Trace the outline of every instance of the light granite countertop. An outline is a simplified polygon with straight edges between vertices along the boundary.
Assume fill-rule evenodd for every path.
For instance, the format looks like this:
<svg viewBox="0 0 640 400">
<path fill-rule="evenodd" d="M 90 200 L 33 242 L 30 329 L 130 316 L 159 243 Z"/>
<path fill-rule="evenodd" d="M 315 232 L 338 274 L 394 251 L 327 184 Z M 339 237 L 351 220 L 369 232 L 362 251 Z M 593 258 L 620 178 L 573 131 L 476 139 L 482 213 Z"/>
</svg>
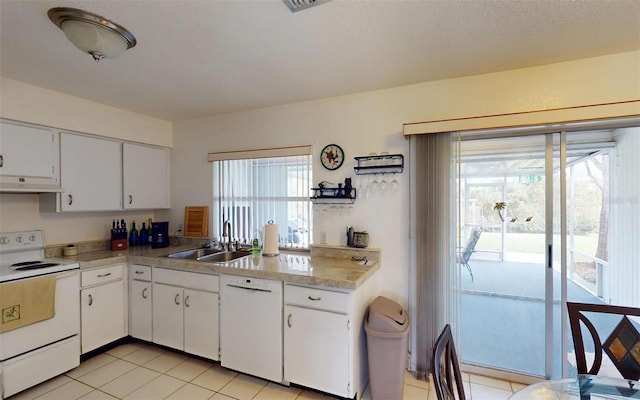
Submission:
<svg viewBox="0 0 640 400">
<path fill-rule="evenodd" d="M 181 259 L 167 258 L 167 254 L 194 248 L 193 244 L 180 246 L 154 249 L 147 247 L 137 247 L 122 251 L 100 250 L 81 253 L 75 256 L 66 256 L 65 259 L 75 260 L 79 262 L 81 271 L 114 264 L 127 262 L 185 271 L 209 274 L 228 274 L 284 281 L 288 283 L 352 290 L 356 289 L 379 269 L 381 253 L 379 249 L 357 249 L 339 246 L 313 245 L 310 253 L 284 251 L 278 256 L 249 255 L 232 261 L 221 263 L 212 263 Z M 365 265 L 363 261 L 355 261 L 350 257 L 368 257 Z"/>
</svg>

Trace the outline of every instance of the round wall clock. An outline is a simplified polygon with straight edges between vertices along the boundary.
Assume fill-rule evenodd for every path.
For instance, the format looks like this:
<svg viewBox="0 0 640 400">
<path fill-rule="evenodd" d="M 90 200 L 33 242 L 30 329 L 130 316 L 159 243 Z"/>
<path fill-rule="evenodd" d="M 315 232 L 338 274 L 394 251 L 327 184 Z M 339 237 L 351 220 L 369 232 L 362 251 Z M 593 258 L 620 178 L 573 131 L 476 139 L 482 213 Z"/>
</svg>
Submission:
<svg viewBox="0 0 640 400">
<path fill-rule="evenodd" d="M 324 147 L 321 152 L 321 162 L 324 167 L 329 170 L 335 170 L 339 168 L 343 164 L 344 160 L 344 151 L 339 145 L 335 144 L 329 144 Z"/>
</svg>

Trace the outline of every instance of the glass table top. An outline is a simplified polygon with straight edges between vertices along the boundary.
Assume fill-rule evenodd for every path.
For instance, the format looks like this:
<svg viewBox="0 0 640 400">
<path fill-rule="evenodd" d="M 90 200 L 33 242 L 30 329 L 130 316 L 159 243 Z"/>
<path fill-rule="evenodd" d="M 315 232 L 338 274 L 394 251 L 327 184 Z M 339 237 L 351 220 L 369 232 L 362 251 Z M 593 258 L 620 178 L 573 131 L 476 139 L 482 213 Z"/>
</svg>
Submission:
<svg viewBox="0 0 640 400">
<path fill-rule="evenodd" d="M 584 375 L 580 375 L 576 378 L 572 378 L 559 380 L 550 380 L 537 383 L 529 386 L 519 391 L 509 398 L 512 400 L 584 400 L 621 399 L 640 399 L 640 382 L 636 381 L 627 380 L 620 378 L 613 378 L 602 376 Z"/>
</svg>

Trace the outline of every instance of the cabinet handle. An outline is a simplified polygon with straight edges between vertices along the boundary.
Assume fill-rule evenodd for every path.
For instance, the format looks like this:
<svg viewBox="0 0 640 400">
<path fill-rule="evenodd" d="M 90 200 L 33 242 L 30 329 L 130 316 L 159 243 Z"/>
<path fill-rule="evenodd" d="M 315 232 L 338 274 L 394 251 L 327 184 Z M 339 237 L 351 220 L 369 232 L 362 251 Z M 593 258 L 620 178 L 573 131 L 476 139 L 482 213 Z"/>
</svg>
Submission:
<svg viewBox="0 0 640 400">
<path fill-rule="evenodd" d="M 132 195 L 129 195 L 129 204 L 132 204 L 133 200 L 133 199 Z"/>
<path fill-rule="evenodd" d="M 4 159 L 3 160 L 3 155 L 0 155 L 0 167 L 3 167 Z"/>
<path fill-rule="evenodd" d="M 136 269 L 135 274 L 142 274 L 145 272 L 143 271 L 137 270 Z"/>
<path fill-rule="evenodd" d="M 189 305 L 189 300 L 190 296 L 186 296 L 184 300 L 184 304 L 186 308 L 187 307 L 188 309 Z"/>
<path fill-rule="evenodd" d="M 147 295 L 147 288 L 144 288 L 142 292 L 142 296 L 145 300 L 148 296 Z"/>
<path fill-rule="evenodd" d="M 175 299 L 174 297 L 174 301 L 176 305 L 180 305 L 179 298 L 180 294 L 176 294 Z"/>
<path fill-rule="evenodd" d="M 292 314 L 290 313 L 287 318 L 287 324 L 290 329 L 292 327 L 291 320 Z"/>
<path fill-rule="evenodd" d="M 100 278 L 107 277 L 111 275 L 110 271 L 109 273 L 102 274 L 98 274 L 97 277 Z"/>
<path fill-rule="evenodd" d="M 73 202 L 73 198 L 71 194 L 69 194 L 68 197 L 68 205 L 72 205 Z"/>
<path fill-rule="evenodd" d="M 89 294 L 88 297 L 89 300 L 88 305 L 91 306 L 93 302 L 93 298 L 91 294 Z"/>
<path fill-rule="evenodd" d="M 316 297 L 308 296 L 308 299 L 312 301 L 320 301 L 321 299 L 321 297 Z"/>
</svg>

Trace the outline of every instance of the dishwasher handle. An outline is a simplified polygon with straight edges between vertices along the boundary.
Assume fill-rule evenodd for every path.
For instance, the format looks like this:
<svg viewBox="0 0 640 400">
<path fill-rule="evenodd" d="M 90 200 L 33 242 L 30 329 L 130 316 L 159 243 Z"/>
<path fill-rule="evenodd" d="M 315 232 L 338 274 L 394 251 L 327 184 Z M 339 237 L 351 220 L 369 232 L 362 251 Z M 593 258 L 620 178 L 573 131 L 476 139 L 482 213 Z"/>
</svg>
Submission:
<svg viewBox="0 0 640 400">
<path fill-rule="evenodd" d="M 229 287 L 235 288 L 252 291 L 264 292 L 271 293 L 272 291 L 273 290 L 259 288 L 245 287 L 245 286 L 228 283 L 228 284 L 225 285 Z"/>
</svg>

